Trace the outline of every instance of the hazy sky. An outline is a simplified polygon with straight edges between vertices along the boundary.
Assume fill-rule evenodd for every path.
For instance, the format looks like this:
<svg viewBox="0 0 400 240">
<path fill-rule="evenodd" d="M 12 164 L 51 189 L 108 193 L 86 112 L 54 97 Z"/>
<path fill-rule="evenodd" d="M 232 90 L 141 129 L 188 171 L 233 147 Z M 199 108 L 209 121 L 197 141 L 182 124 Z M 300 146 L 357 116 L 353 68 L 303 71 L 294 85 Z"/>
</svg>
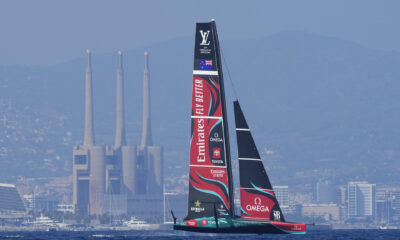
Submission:
<svg viewBox="0 0 400 240">
<path fill-rule="evenodd" d="M 353 41 L 372 48 L 400 51 L 400 13 L 400 1 L 396 0 L 377 1 L 365 0 L 341 0 L 327 1 L 321 0 L 287 1 L 283 0 L 277 1 L 224 1 L 192 0 L 171 1 L 163 0 L 129 1 L 71 0 L 67 1 L 43 0 L 32 1 L 2 0 L 0 4 L 0 64 L 11 63 L 39 65 L 54 64 L 84 55 L 84 49 L 91 48 L 96 53 L 110 52 L 119 49 L 130 49 L 182 36 L 192 36 L 195 22 L 215 18 L 221 39 L 246 38 L 258 38 L 285 30 L 303 30 L 313 33 L 337 37 Z"/>
</svg>

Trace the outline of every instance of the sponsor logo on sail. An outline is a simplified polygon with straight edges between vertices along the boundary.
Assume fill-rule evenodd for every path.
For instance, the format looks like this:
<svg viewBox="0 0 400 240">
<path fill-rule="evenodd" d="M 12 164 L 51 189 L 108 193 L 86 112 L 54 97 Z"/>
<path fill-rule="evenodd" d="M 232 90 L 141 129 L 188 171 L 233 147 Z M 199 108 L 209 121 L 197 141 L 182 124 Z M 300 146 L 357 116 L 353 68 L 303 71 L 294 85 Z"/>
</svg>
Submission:
<svg viewBox="0 0 400 240">
<path fill-rule="evenodd" d="M 221 158 L 221 149 L 217 147 L 215 148 L 213 148 L 213 158 L 217 158 L 217 159 Z"/>
<path fill-rule="evenodd" d="M 225 173 L 225 169 L 211 169 L 211 173 L 214 178 L 223 178 Z"/>
<path fill-rule="evenodd" d="M 193 93 L 195 101 L 195 114 L 198 115 L 205 115 L 204 112 L 204 90 L 203 79 L 196 77 L 194 79 L 194 86 Z"/>
<path fill-rule="evenodd" d="M 223 142 L 223 139 L 219 137 L 218 131 L 217 133 L 216 131 L 212 137 L 210 137 L 210 142 Z"/>
<path fill-rule="evenodd" d="M 274 216 L 274 220 L 280 220 L 280 211 L 278 211 L 274 210 L 273 214 Z"/>
<path fill-rule="evenodd" d="M 206 219 L 202 219 L 202 225 L 207 225 L 207 220 Z"/>
<path fill-rule="evenodd" d="M 198 199 L 195 203 L 194 201 L 195 206 L 191 207 L 191 208 L 190 210 L 195 212 L 197 213 L 201 212 L 205 210 L 202 206 L 201 208 L 201 203 Z"/>
<path fill-rule="evenodd" d="M 205 122 L 203 118 L 201 118 L 197 120 L 197 140 L 196 144 L 198 149 L 197 160 L 197 162 L 205 162 L 206 160 L 206 151 Z M 194 83 L 193 96 L 195 101 L 194 106 L 194 111 L 195 115 L 204 115 L 204 102 L 203 87 L 204 87 L 203 83 L 203 79 L 194 77 Z"/>
<path fill-rule="evenodd" d="M 264 212 L 270 212 L 268 206 L 266 206 L 262 205 L 262 201 L 260 197 L 255 197 L 254 200 L 254 205 L 250 204 L 246 205 L 246 209 L 247 211 Z"/>
<path fill-rule="evenodd" d="M 209 54 L 211 53 L 210 42 L 209 40 L 210 30 L 205 31 L 201 30 L 199 31 L 201 36 L 200 48 L 199 50 L 201 54 Z"/>
<path fill-rule="evenodd" d="M 199 118 L 197 124 L 197 130 L 198 140 L 196 144 L 198 148 L 197 162 L 205 162 L 206 160 L 206 152 L 205 147 L 206 149 L 205 142 L 205 125 L 204 120 L 203 118 Z"/>
<path fill-rule="evenodd" d="M 208 37 L 209 37 L 210 30 L 208 30 L 204 32 L 203 30 L 200 30 L 200 35 L 201 33 L 202 40 L 200 44 L 200 45 L 205 46 L 206 46 L 210 45 L 210 41 L 208 41 Z"/>
</svg>

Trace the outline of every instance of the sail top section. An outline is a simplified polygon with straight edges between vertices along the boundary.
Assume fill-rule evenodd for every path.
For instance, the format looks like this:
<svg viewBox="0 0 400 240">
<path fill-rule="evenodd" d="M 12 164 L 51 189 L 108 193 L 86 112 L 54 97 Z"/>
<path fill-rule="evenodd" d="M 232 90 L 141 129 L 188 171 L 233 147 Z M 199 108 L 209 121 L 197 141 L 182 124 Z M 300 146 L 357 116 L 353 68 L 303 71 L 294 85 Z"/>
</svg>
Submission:
<svg viewBox="0 0 400 240">
<path fill-rule="evenodd" d="M 197 23 L 197 29 L 195 38 L 196 40 L 195 44 L 194 61 L 194 67 L 193 65 L 194 74 L 205 75 L 214 75 L 212 76 L 218 75 L 216 49 L 215 34 L 213 30 L 213 25 L 216 23 Z"/>
</svg>

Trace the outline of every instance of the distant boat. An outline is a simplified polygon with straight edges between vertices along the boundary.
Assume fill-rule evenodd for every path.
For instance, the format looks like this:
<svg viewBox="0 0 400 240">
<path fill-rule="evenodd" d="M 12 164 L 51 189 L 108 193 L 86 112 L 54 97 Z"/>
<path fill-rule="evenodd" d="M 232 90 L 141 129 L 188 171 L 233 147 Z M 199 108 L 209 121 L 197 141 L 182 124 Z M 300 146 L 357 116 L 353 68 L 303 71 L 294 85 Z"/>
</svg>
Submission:
<svg viewBox="0 0 400 240">
<path fill-rule="evenodd" d="M 48 217 L 43 215 L 44 214 L 40 214 L 40 216 L 34 219 L 36 220 L 29 222 L 24 222 L 23 225 L 32 227 L 37 228 L 44 229 L 48 231 L 55 231 L 55 230 L 67 227 L 68 226 L 64 223 L 62 223 L 55 221 Z"/>
<path fill-rule="evenodd" d="M 131 217 L 131 219 L 123 222 L 123 226 L 129 228 L 127 229 L 138 230 L 154 230 L 159 228 L 159 225 L 157 224 L 149 224 L 145 221 L 141 220 L 139 220 L 135 217 Z"/>
<path fill-rule="evenodd" d="M 382 230 L 389 230 L 387 229 L 391 230 L 395 230 L 399 228 L 396 226 L 385 225 L 381 225 L 377 227 L 379 228 L 377 229 Z"/>
<path fill-rule="evenodd" d="M 234 198 L 231 160 L 223 76 L 219 44 L 215 21 L 210 22 L 196 24 L 192 98 L 189 183 L 188 216 L 180 223 L 176 223 L 176 218 L 172 212 L 174 220 L 174 229 L 187 231 L 213 233 L 281 233 L 302 234 L 306 233 L 306 225 L 301 223 L 294 223 L 286 222 L 264 167 L 252 136 L 238 101 L 234 101 L 234 108 L 239 159 L 240 184 L 241 218 L 234 215 Z"/>
</svg>

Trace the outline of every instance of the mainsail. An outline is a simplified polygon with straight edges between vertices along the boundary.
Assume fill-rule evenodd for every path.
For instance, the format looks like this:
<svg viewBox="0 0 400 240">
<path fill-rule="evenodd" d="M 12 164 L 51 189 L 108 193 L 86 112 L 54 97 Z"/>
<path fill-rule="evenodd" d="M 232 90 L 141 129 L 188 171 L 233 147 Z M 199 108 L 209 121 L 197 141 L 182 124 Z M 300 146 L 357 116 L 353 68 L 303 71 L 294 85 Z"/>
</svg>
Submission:
<svg viewBox="0 0 400 240">
<path fill-rule="evenodd" d="M 234 101 L 234 108 L 237 138 L 239 161 L 240 189 L 241 211 L 241 216 L 244 218 L 258 219 L 262 220 L 279 221 L 283 222 L 285 221 L 269 179 L 264 167 L 247 123 L 238 101 Z"/>
<path fill-rule="evenodd" d="M 196 30 L 193 79 L 192 98 L 191 134 L 190 153 L 189 188 L 188 215 L 185 219 L 192 219 L 202 217 L 220 216 L 227 215 L 233 217 L 234 210 L 233 201 L 233 188 L 229 145 L 228 126 L 226 114 L 226 107 L 218 39 L 215 22 L 214 21 L 207 23 L 196 23 Z"/>
</svg>

